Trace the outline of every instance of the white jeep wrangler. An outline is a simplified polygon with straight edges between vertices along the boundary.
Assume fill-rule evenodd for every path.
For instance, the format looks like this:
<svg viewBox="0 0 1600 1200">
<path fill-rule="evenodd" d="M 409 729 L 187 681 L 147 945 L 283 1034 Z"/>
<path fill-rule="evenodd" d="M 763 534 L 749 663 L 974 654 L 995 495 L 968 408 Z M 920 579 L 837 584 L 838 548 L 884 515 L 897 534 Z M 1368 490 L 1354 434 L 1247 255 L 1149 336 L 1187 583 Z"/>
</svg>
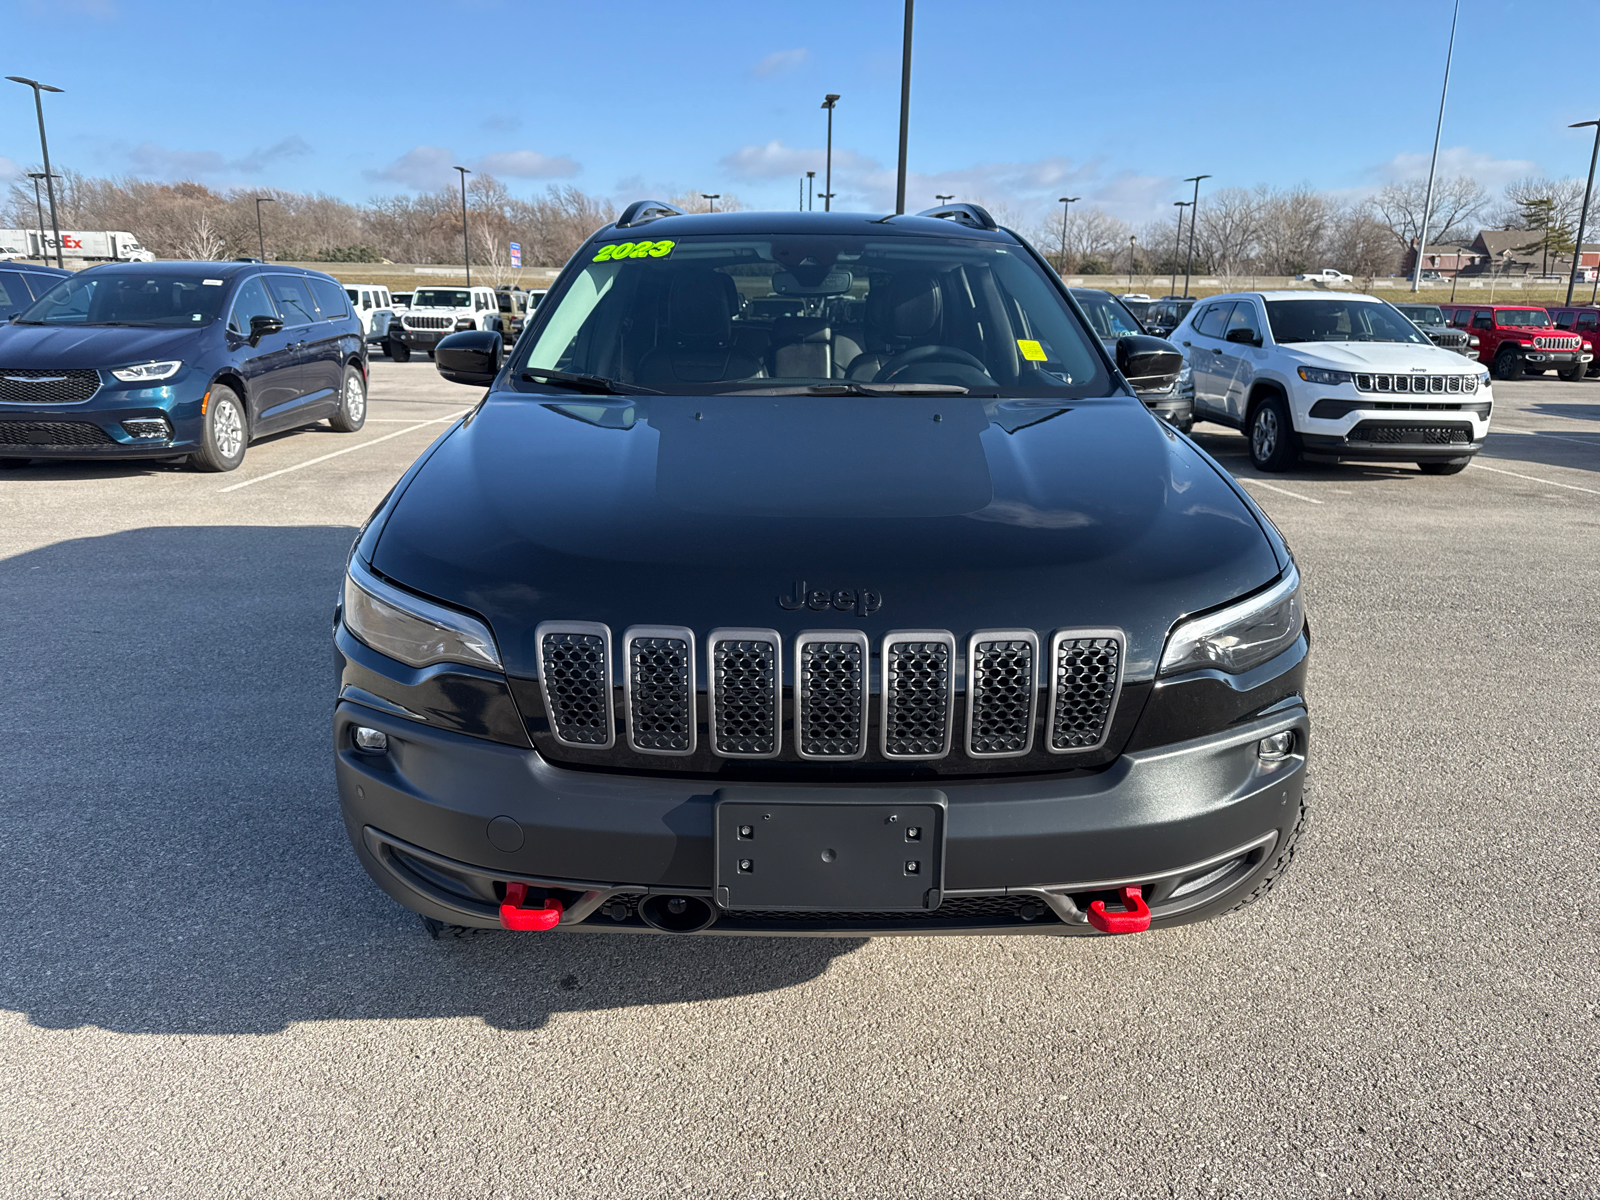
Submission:
<svg viewBox="0 0 1600 1200">
<path fill-rule="evenodd" d="M 387 348 L 390 355 L 397 362 L 407 362 L 413 350 L 424 350 L 431 358 L 438 341 L 452 333 L 471 329 L 503 331 L 499 303 L 494 289 L 486 286 L 458 287 L 431 286 L 419 288 L 413 293 L 409 308 L 389 323 Z"/>
</svg>

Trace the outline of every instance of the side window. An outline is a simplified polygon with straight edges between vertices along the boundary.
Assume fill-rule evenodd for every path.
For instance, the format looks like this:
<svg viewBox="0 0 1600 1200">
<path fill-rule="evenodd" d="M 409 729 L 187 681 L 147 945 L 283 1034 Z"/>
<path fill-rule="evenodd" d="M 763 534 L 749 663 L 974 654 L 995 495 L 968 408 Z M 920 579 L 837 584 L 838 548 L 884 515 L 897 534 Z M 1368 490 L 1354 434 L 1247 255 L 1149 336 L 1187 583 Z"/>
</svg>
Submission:
<svg viewBox="0 0 1600 1200">
<path fill-rule="evenodd" d="M 1493 327 L 1493 321 L 1490 313 L 1486 310 L 1480 310 L 1475 313 L 1472 323 L 1472 328 L 1489 329 Z"/>
<path fill-rule="evenodd" d="M 270 275 L 265 277 L 268 290 L 282 315 L 286 326 L 292 326 L 311 323 L 316 320 L 315 311 L 310 297 L 301 278 L 287 275 Z"/>
<path fill-rule="evenodd" d="M 235 296 L 227 329 L 242 336 L 248 336 L 252 317 L 259 315 L 273 317 L 278 316 L 260 276 L 251 276 L 243 281 Z"/>
<path fill-rule="evenodd" d="M 345 291 L 334 282 L 330 280 L 312 276 L 304 280 L 309 286 L 323 320 L 335 320 L 343 318 L 350 312 Z"/>
<path fill-rule="evenodd" d="M 361 307 L 363 311 L 373 308 L 373 293 L 369 290 L 362 290 L 361 295 Z"/>
<path fill-rule="evenodd" d="M 1237 330 L 1248 330 L 1252 341 L 1261 339 L 1259 324 L 1252 303 L 1248 301 L 1241 301 L 1236 303 L 1225 327 L 1224 338 L 1231 335 Z"/>
<path fill-rule="evenodd" d="M 28 301 L 27 297 L 30 290 L 34 299 L 42 298 L 46 292 L 61 282 L 60 277 L 48 275 L 23 272 L 20 276 L 24 286 L 18 298 L 22 304 L 26 305 Z"/>
<path fill-rule="evenodd" d="M 1233 302 L 1221 302 L 1207 305 L 1203 313 L 1194 323 L 1195 332 L 1200 335 L 1219 339 L 1223 337 L 1225 326 L 1233 306 Z"/>
<path fill-rule="evenodd" d="M 1593 331 L 1600 327 L 1600 313 L 1592 312 L 1578 313 L 1577 328 L 1583 331 Z"/>
<path fill-rule="evenodd" d="M 346 294 L 349 300 L 352 305 L 359 305 L 358 293 L 356 289 L 350 288 L 346 288 Z"/>
<path fill-rule="evenodd" d="M 1571 330 L 1574 326 L 1574 318 L 1575 314 L 1569 310 L 1559 310 L 1554 316 L 1554 323 L 1555 327 L 1565 330 Z"/>
</svg>

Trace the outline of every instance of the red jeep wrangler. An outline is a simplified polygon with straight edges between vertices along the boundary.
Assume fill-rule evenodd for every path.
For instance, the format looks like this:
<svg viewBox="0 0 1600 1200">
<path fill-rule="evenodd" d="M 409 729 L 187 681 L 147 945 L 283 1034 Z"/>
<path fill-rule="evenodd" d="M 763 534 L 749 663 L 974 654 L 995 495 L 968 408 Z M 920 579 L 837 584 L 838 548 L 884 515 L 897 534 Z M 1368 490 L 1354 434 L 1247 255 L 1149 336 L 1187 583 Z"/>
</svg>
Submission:
<svg viewBox="0 0 1600 1200">
<path fill-rule="evenodd" d="M 1556 328 L 1548 311 L 1542 307 L 1501 305 L 1459 305 L 1442 305 L 1452 326 L 1468 330 L 1479 338 L 1479 360 L 1490 367 L 1495 377 L 1504 380 L 1520 379 L 1524 373 L 1541 374 L 1554 366 L 1563 380 L 1576 380 L 1582 377 L 1593 357 L 1592 347 L 1577 335 Z"/>
<path fill-rule="evenodd" d="M 1592 305 L 1579 305 L 1571 307 L 1551 308 L 1550 311 L 1556 328 L 1568 332 L 1575 333 L 1585 341 L 1585 352 L 1592 352 L 1592 345 L 1600 342 L 1600 307 Z M 1600 355 L 1589 363 L 1587 374 L 1590 378 L 1600 376 Z"/>
</svg>

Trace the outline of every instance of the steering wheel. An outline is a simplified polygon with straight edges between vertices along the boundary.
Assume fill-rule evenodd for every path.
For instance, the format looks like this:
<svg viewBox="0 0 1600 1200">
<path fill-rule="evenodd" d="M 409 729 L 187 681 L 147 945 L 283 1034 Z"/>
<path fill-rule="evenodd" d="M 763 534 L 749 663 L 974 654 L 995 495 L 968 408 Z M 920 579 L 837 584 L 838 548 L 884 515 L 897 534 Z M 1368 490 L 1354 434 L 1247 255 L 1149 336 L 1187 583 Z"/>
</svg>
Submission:
<svg viewBox="0 0 1600 1200">
<path fill-rule="evenodd" d="M 988 372 L 985 364 L 975 356 L 958 348 L 934 344 L 909 349 L 893 356 L 885 362 L 875 375 L 872 382 L 877 383 L 892 382 L 892 375 L 907 366 L 928 361 L 952 362 L 974 368 L 987 376 Z"/>
</svg>

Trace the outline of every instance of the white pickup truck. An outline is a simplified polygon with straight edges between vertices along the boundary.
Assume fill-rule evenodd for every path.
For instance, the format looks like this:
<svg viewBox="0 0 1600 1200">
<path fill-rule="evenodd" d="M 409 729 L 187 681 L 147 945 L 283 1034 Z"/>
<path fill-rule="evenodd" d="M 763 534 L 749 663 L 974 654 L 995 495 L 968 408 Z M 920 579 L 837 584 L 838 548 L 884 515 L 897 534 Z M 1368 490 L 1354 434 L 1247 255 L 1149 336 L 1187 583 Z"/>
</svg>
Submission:
<svg viewBox="0 0 1600 1200">
<path fill-rule="evenodd" d="M 1295 276 L 1295 281 L 1301 281 L 1323 283 L 1353 283 L 1353 276 L 1341 272 L 1332 268 L 1324 268 L 1317 271 L 1301 273 Z"/>
<path fill-rule="evenodd" d="M 415 289 L 408 310 L 396 315 L 387 327 L 389 355 L 397 362 L 408 362 L 413 349 L 424 351 L 431 356 L 438 341 L 454 332 L 473 329 L 503 331 L 499 303 L 494 289 L 489 287 L 430 286 Z"/>
</svg>

